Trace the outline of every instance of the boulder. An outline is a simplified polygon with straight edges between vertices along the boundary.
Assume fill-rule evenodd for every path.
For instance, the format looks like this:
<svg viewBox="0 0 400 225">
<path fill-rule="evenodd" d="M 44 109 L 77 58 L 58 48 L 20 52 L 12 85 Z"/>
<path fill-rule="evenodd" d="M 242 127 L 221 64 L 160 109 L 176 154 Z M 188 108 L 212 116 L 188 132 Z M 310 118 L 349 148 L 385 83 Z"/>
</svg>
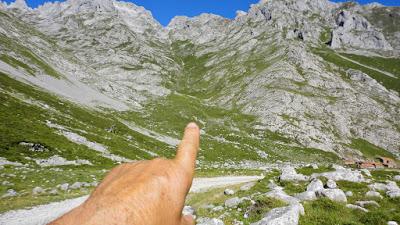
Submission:
<svg viewBox="0 0 400 225">
<path fill-rule="evenodd" d="M 337 187 L 337 186 L 336 182 L 330 179 L 329 179 L 326 184 L 327 188 L 332 189 L 338 188 Z"/>
<path fill-rule="evenodd" d="M 375 191 L 369 191 L 366 193 L 366 197 L 375 197 L 382 198 L 381 194 L 379 192 Z"/>
<path fill-rule="evenodd" d="M 324 186 L 321 180 L 317 179 L 313 179 L 309 185 L 307 187 L 307 191 L 312 191 L 314 192 L 319 191 L 324 189 Z"/>
<path fill-rule="evenodd" d="M 331 200 L 333 201 L 342 202 L 347 202 L 347 198 L 344 192 L 340 189 L 325 189 L 321 191 L 320 190 L 319 194 L 324 197 L 326 197 Z"/>
<path fill-rule="evenodd" d="M 346 206 L 347 208 L 360 210 L 364 212 L 368 212 L 370 211 L 366 209 L 357 205 L 350 204 L 346 204 Z"/>
<path fill-rule="evenodd" d="M 222 206 L 215 206 L 217 207 L 213 207 L 212 210 L 212 211 L 216 211 L 215 212 L 224 210 L 224 207 Z"/>
<path fill-rule="evenodd" d="M 300 204 L 294 204 L 284 207 L 276 208 L 272 210 L 265 214 L 261 220 L 255 223 L 250 224 L 252 225 L 297 225 L 299 221 L 299 217 L 304 214 L 304 209 L 302 205 Z"/>
<path fill-rule="evenodd" d="M 346 191 L 345 193 L 347 197 L 349 197 L 353 196 L 353 192 L 351 191 Z"/>
<path fill-rule="evenodd" d="M 353 182 L 364 182 L 366 181 L 361 172 L 356 170 L 347 169 L 341 166 L 335 165 L 332 167 L 336 169 L 336 171 L 327 172 L 321 173 L 316 173 L 311 175 L 312 178 L 314 178 L 322 176 L 332 180 L 335 181 L 343 180 Z"/>
<path fill-rule="evenodd" d="M 241 199 L 237 197 L 233 197 L 235 198 L 231 198 L 225 201 L 225 203 L 224 203 L 226 207 L 231 208 L 235 208 L 241 203 Z"/>
<path fill-rule="evenodd" d="M 372 190 L 377 191 L 387 191 L 387 185 L 382 183 L 374 183 L 367 186 Z"/>
<path fill-rule="evenodd" d="M 395 221 L 388 221 L 387 225 L 397 225 L 399 224 Z"/>
<path fill-rule="evenodd" d="M 17 196 L 18 193 L 14 190 L 12 189 L 8 189 L 6 193 L 3 195 L 2 194 L 2 198 L 14 197 Z"/>
<path fill-rule="evenodd" d="M 200 218 L 198 219 L 197 220 L 197 225 L 224 225 L 224 222 L 222 220 L 214 218 Z"/>
<path fill-rule="evenodd" d="M 233 195 L 235 192 L 231 189 L 225 189 L 224 191 L 224 195 Z"/>
<path fill-rule="evenodd" d="M 389 190 L 391 191 L 387 191 L 386 194 L 389 198 L 399 198 L 400 196 L 400 190 Z"/>
<path fill-rule="evenodd" d="M 316 193 L 315 195 L 315 191 L 304 191 L 306 192 L 299 193 L 294 196 L 296 198 L 300 200 L 301 201 L 307 201 L 316 200 L 317 198 Z"/>
<path fill-rule="evenodd" d="M 66 183 L 56 186 L 60 188 L 59 189 L 63 191 L 67 191 L 69 188 L 69 184 L 67 183 Z"/>
<path fill-rule="evenodd" d="M 371 177 L 372 176 L 369 170 L 367 169 L 362 169 L 359 171 L 362 171 L 366 176 Z"/>
<path fill-rule="evenodd" d="M 281 169 L 282 172 L 279 178 L 282 181 L 305 181 L 309 180 L 309 177 L 301 174 L 298 174 L 294 168 L 290 166 L 287 166 Z"/>
<path fill-rule="evenodd" d="M 393 180 L 396 181 L 400 181 L 400 175 L 397 175 L 393 177 Z"/>
<path fill-rule="evenodd" d="M 35 187 L 34 189 L 33 187 L 32 193 L 33 195 L 37 195 L 45 193 L 45 190 L 43 188 L 39 187 Z"/>
<path fill-rule="evenodd" d="M 361 207 L 364 207 L 368 205 L 372 205 L 377 207 L 381 207 L 380 206 L 376 201 L 356 201 L 355 204 Z"/>
<path fill-rule="evenodd" d="M 83 187 L 83 183 L 81 182 L 76 182 L 72 184 L 69 188 L 74 190 L 77 189 L 81 189 L 79 188 Z"/>
<path fill-rule="evenodd" d="M 287 194 L 282 190 L 278 189 L 274 189 L 276 190 L 273 190 L 264 194 L 265 196 L 275 198 L 284 201 L 285 203 L 292 204 L 298 204 L 300 200 Z"/>
</svg>

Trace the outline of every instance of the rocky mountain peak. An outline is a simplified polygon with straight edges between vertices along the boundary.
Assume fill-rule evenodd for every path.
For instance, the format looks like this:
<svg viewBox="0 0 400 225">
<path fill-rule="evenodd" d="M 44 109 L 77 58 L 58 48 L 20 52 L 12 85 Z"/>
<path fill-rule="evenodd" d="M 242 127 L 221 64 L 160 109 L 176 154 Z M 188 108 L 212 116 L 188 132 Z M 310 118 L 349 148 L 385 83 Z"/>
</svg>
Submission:
<svg viewBox="0 0 400 225">
<path fill-rule="evenodd" d="M 22 11 L 26 11 L 32 9 L 30 8 L 29 8 L 25 0 L 16 0 L 16 1 L 12 3 L 7 7 L 10 9 L 18 9 Z"/>
</svg>

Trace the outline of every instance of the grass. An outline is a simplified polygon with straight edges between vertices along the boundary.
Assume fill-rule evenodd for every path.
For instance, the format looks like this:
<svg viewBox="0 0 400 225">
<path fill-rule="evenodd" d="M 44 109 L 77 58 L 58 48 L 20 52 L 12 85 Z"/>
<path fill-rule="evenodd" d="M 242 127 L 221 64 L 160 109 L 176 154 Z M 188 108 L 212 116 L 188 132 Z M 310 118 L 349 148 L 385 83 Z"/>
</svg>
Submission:
<svg viewBox="0 0 400 225">
<path fill-rule="evenodd" d="M 327 61 L 336 65 L 343 71 L 347 71 L 348 69 L 352 69 L 359 70 L 368 75 L 372 78 L 376 80 L 388 89 L 394 90 L 400 93 L 400 80 L 397 78 L 390 77 L 377 71 L 368 68 L 357 64 L 342 58 L 332 50 L 330 50 L 326 47 L 322 49 L 314 49 L 313 52 L 318 55 L 322 57 L 326 61 Z M 395 66 L 391 60 L 386 61 L 388 62 L 382 61 L 379 62 L 385 64 L 378 64 L 389 68 L 393 68 Z"/>
<path fill-rule="evenodd" d="M 374 145 L 363 139 L 352 139 L 352 141 L 349 147 L 360 151 L 365 157 L 370 159 L 374 159 L 377 157 L 385 157 L 396 158 L 393 154 L 379 147 Z"/>
<path fill-rule="evenodd" d="M 362 64 L 363 64 L 394 74 L 392 75 L 397 75 L 398 78 L 400 78 L 400 69 L 399 65 L 400 63 L 400 59 L 398 58 L 386 58 L 374 56 L 365 56 L 352 54 L 348 54 L 342 53 L 341 55 L 356 61 Z"/>
<path fill-rule="evenodd" d="M 314 173 L 322 173 L 326 172 L 335 171 L 335 169 L 331 167 L 333 166 L 329 166 L 320 165 L 317 169 L 313 169 L 311 166 L 305 167 L 303 167 L 296 169 L 297 173 L 298 173 L 309 176 L 313 174 Z"/>
</svg>

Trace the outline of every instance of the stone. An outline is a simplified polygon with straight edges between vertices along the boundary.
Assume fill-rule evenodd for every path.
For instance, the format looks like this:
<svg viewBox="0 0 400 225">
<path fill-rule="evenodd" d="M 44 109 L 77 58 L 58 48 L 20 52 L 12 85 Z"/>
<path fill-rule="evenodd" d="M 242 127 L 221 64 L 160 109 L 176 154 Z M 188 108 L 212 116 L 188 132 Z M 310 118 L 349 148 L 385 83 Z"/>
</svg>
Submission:
<svg viewBox="0 0 400 225">
<path fill-rule="evenodd" d="M 58 193 L 57 189 L 55 188 L 53 188 L 53 189 L 49 191 L 49 194 L 53 195 L 57 195 Z"/>
<path fill-rule="evenodd" d="M 198 219 L 197 220 L 197 225 L 224 225 L 224 222 L 222 220 L 214 218 L 200 218 Z"/>
<path fill-rule="evenodd" d="M 83 187 L 83 183 L 81 182 L 76 182 L 72 184 L 69 188 L 73 190 L 82 188 Z"/>
<path fill-rule="evenodd" d="M 2 194 L 2 198 L 14 197 L 17 196 L 18 193 L 14 190 L 12 189 L 8 189 L 6 193 L 3 195 Z"/>
<path fill-rule="evenodd" d="M 395 221 L 388 221 L 387 225 L 397 225 L 399 224 Z"/>
<path fill-rule="evenodd" d="M 364 195 L 367 197 L 375 197 L 382 198 L 381 194 L 379 192 L 375 191 L 369 191 Z"/>
<path fill-rule="evenodd" d="M 393 180 L 396 181 L 400 181 L 400 175 L 397 175 L 393 177 Z"/>
<path fill-rule="evenodd" d="M 184 216 L 189 215 L 195 216 L 195 209 L 193 207 L 189 206 L 184 206 L 182 213 Z"/>
<path fill-rule="evenodd" d="M 304 181 L 309 180 L 309 177 L 301 174 L 298 174 L 294 168 L 290 166 L 286 166 L 281 170 L 282 172 L 279 178 L 282 181 Z"/>
<path fill-rule="evenodd" d="M 271 210 L 262 217 L 264 218 L 255 223 L 250 224 L 252 225 L 297 225 L 299 221 L 299 217 L 304 214 L 304 209 L 302 205 L 300 204 L 294 204 L 285 207 L 275 208 Z"/>
<path fill-rule="evenodd" d="M 241 199 L 237 197 L 232 198 L 228 199 L 227 199 L 224 204 L 225 204 L 226 207 L 231 208 L 235 208 L 241 203 Z"/>
<path fill-rule="evenodd" d="M 225 189 L 224 191 L 224 195 L 233 195 L 235 192 L 231 189 Z"/>
<path fill-rule="evenodd" d="M 337 186 L 336 182 L 330 179 L 329 179 L 326 184 L 327 188 L 332 189 L 338 188 L 337 187 Z"/>
<path fill-rule="evenodd" d="M 273 190 L 264 194 L 265 196 L 275 198 L 281 200 L 286 203 L 291 204 L 298 204 L 300 200 L 287 194 L 282 190 L 278 189 L 275 190 Z"/>
<path fill-rule="evenodd" d="M 313 192 L 319 191 L 324 189 L 324 186 L 321 180 L 317 179 L 313 179 L 307 187 L 306 191 L 315 191 Z"/>
<path fill-rule="evenodd" d="M 364 207 L 370 205 L 378 207 L 380 207 L 380 205 L 375 201 L 356 201 L 355 204 L 361 207 Z"/>
<path fill-rule="evenodd" d="M 222 206 L 217 206 L 213 208 L 212 207 L 212 211 L 216 211 L 215 212 L 224 210 L 224 207 Z"/>
<path fill-rule="evenodd" d="M 386 194 L 389 198 L 399 198 L 400 196 L 400 190 L 389 190 L 391 191 L 387 191 Z"/>
<path fill-rule="evenodd" d="M 342 202 L 347 202 L 347 198 L 344 192 L 340 189 L 325 189 L 321 191 L 320 190 L 319 194 L 324 197 L 326 197 L 331 200 L 333 201 Z"/>
<path fill-rule="evenodd" d="M 306 192 L 299 193 L 293 196 L 296 198 L 300 200 L 301 201 L 307 201 L 316 200 L 317 198 L 316 193 L 315 195 L 315 191 L 304 191 Z"/>
<path fill-rule="evenodd" d="M 321 176 L 325 177 L 334 181 L 338 181 L 343 180 L 353 182 L 364 182 L 366 181 L 361 172 L 362 171 L 353 170 L 342 167 L 342 166 L 335 165 L 332 167 L 336 169 L 336 171 L 327 172 L 321 173 L 316 173 L 311 175 L 311 177 L 315 178 Z"/>
<path fill-rule="evenodd" d="M 41 187 L 35 187 L 34 189 L 33 187 L 32 193 L 33 195 L 37 195 L 45 193 L 45 190 Z"/>
<path fill-rule="evenodd" d="M 362 171 L 366 176 L 371 177 L 372 175 L 368 169 L 363 169 L 359 170 Z"/>
<path fill-rule="evenodd" d="M 353 196 L 353 192 L 351 191 L 346 191 L 345 194 L 347 197 L 352 197 Z"/>
<path fill-rule="evenodd" d="M 63 183 L 65 184 L 62 184 L 58 186 L 60 189 L 60 190 L 65 191 L 67 191 L 69 188 L 69 184 L 67 183 Z"/>
<path fill-rule="evenodd" d="M 357 205 L 350 204 L 346 204 L 346 206 L 347 208 L 360 210 L 364 212 L 368 212 L 370 211 L 366 209 Z"/>
</svg>

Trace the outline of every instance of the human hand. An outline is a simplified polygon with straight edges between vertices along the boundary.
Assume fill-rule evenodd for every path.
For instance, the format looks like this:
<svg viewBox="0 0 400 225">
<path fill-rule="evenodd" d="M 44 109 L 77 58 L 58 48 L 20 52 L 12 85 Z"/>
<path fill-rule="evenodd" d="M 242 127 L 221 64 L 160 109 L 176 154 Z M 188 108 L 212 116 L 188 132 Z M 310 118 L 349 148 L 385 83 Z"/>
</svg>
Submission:
<svg viewBox="0 0 400 225">
<path fill-rule="evenodd" d="M 119 165 L 111 171 L 83 204 L 50 224 L 55 225 L 61 225 L 80 224 L 87 225 L 91 224 L 146 225 L 194 225 L 195 223 L 192 216 L 182 216 L 182 212 L 184 205 L 186 196 L 191 186 L 194 174 L 196 158 L 199 146 L 200 136 L 200 132 L 198 126 L 194 123 L 189 123 L 185 129 L 183 138 L 178 148 L 175 159 L 153 159 L 153 160 Z"/>
</svg>

